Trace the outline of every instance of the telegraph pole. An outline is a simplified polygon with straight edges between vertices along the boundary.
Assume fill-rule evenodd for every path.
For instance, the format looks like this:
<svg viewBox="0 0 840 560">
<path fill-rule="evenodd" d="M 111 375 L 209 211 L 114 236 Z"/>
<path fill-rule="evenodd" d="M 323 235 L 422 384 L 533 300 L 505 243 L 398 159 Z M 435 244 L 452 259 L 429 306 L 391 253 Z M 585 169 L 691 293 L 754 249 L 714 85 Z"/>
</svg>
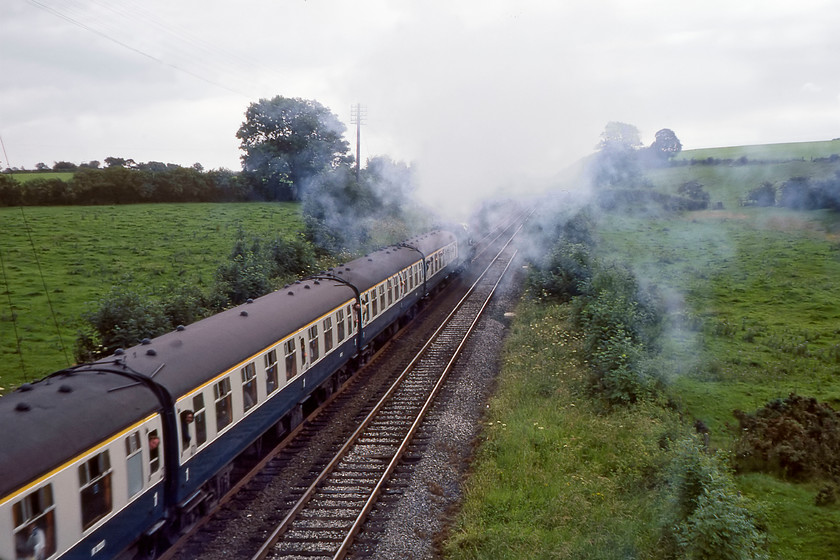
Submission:
<svg viewBox="0 0 840 560">
<path fill-rule="evenodd" d="M 356 179 L 359 180 L 360 172 L 360 163 L 361 159 L 360 154 L 360 128 L 367 115 L 367 108 L 358 103 L 351 107 L 351 124 L 356 124 Z"/>
</svg>

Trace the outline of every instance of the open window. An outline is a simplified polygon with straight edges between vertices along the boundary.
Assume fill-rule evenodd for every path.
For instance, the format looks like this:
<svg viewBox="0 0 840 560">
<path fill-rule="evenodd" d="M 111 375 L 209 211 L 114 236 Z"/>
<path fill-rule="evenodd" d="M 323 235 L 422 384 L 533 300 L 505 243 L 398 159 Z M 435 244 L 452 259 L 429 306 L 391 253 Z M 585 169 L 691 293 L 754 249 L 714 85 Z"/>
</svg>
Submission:
<svg viewBox="0 0 840 560">
<path fill-rule="evenodd" d="M 56 553 L 55 516 L 55 508 L 51 483 L 33 491 L 13 504 L 14 535 L 16 548 L 16 558 L 20 560 L 31 558 L 46 558 Z"/>
</svg>

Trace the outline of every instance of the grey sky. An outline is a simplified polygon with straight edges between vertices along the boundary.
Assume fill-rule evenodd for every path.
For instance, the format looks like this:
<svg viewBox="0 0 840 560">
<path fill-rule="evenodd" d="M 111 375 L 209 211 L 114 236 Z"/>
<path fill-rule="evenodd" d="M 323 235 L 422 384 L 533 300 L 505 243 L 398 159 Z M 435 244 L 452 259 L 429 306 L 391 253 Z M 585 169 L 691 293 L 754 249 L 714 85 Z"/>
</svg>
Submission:
<svg viewBox="0 0 840 560">
<path fill-rule="evenodd" d="M 840 138 L 840 73 L 836 70 L 840 43 L 840 6 L 833 0 L 574 1 L 428 0 L 238 0 L 5 0 L 0 11 L 0 132 L 9 159 L 0 152 L 0 165 L 32 168 L 39 162 L 102 160 L 109 156 L 239 169 L 239 151 L 235 133 L 250 102 L 276 95 L 317 99 L 347 124 L 351 145 L 350 106 L 359 101 L 367 108 L 361 157 L 383 154 L 414 164 L 429 191 L 486 190 L 551 175 L 591 151 L 608 120 L 636 124 L 647 144 L 659 128 L 672 128 L 687 148 Z"/>
</svg>

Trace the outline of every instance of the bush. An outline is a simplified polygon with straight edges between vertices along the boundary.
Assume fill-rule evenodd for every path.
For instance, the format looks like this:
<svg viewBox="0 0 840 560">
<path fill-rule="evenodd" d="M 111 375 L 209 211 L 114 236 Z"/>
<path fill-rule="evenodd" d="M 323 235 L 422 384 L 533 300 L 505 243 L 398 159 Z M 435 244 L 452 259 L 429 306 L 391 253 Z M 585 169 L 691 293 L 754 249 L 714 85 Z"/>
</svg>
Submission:
<svg viewBox="0 0 840 560">
<path fill-rule="evenodd" d="M 234 255 L 229 261 L 219 266 L 216 273 L 216 282 L 211 299 L 213 307 L 219 310 L 231 306 L 242 304 L 250 298 L 256 298 L 266 294 L 271 290 L 271 285 L 268 272 L 269 268 L 265 260 L 256 251 L 247 251 L 241 254 Z"/>
<path fill-rule="evenodd" d="M 561 301 L 568 301 L 573 297 L 582 294 L 582 287 L 591 279 L 591 257 L 588 249 L 585 245 L 577 243 L 569 243 L 562 240 L 551 249 L 536 272 L 529 280 L 531 287 L 544 296 L 555 298 Z"/>
<path fill-rule="evenodd" d="M 100 302 L 97 309 L 83 314 L 83 318 L 88 327 L 80 332 L 76 342 L 75 359 L 80 362 L 85 362 L 109 355 L 118 348 L 126 348 L 137 344 L 143 339 L 157 336 L 172 329 L 161 303 L 147 296 L 116 285 Z"/>
<path fill-rule="evenodd" d="M 745 206 L 773 207 L 776 203 L 776 188 L 771 182 L 765 182 L 760 186 L 749 191 L 743 202 L 744 207 Z"/>
<path fill-rule="evenodd" d="M 316 266 L 315 254 L 311 246 L 304 239 L 297 237 L 291 240 L 287 240 L 277 237 L 270 245 L 267 250 L 271 276 L 283 278 L 304 276 L 313 272 Z"/>
<path fill-rule="evenodd" d="M 650 358 L 657 349 L 661 323 L 662 313 L 652 293 L 640 291 L 635 277 L 629 269 L 614 265 L 597 267 L 590 280 L 585 283 L 583 295 L 577 298 L 573 307 L 573 321 L 584 335 L 584 351 L 591 368 L 591 387 L 611 404 L 628 404 L 655 395 L 661 382 L 660 372 L 652 364 Z"/>
<path fill-rule="evenodd" d="M 756 470 L 773 473 L 799 480 L 840 477 L 840 414 L 827 405 L 814 399 L 791 394 L 788 398 L 774 400 L 751 415 L 736 409 L 733 414 L 738 419 L 740 438 L 736 444 L 736 458 L 738 467 L 744 470 Z"/>
<path fill-rule="evenodd" d="M 747 507 L 747 500 L 738 493 L 731 471 L 726 465 L 725 457 L 720 454 L 708 455 L 695 437 L 676 442 L 674 458 L 668 470 L 670 486 L 670 507 L 664 523 L 666 541 L 672 549 L 673 555 L 680 558 L 702 560 L 760 559 L 766 557 L 763 547 L 764 539 L 756 527 L 751 513 Z"/>
</svg>

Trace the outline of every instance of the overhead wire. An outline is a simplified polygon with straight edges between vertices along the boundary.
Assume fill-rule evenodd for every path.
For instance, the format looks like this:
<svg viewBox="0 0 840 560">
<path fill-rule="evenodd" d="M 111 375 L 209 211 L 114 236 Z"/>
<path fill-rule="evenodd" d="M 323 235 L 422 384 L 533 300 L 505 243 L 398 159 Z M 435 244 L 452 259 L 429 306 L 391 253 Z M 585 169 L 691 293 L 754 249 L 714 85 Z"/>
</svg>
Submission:
<svg viewBox="0 0 840 560">
<path fill-rule="evenodd" d="M 68 366 L 72 364 L 67 351 L 67 349 L 64 343 L 60 328 L 58 324 L 56 313 L 51 299 L 42 268 L 37 252 L 30 228 L 24 212 L 23 206 L 20 207 L 21 216 L 24 223 L 24 228 L 27 234 L 35 261 L 39 276 L 40 277 L 50 312 L 58 337 L 60 347 L 63 353 Z"/>
<path fill-rule="evenodd" d="M 11 293 L 11 289 L 6 272 L 5 262 L 3 255 L 2 247 L 0 247 L 0 271 L 1 269 L 10 312 L 10 316 L 12 323 L 16 347 L 16 351 L 19 357 L 21 370 L 23 374 L 25 381 L 29 381 L 21 344 L 21 338 L 18 330 L 17 319 L 17 315 L 14 307 Z"/>
<path fill-rule="evenodd" d="M 114 36 L 115 35 L 92 26 L 80 20 L 79 16 L 73 17 L 67 13 L 45 3 L 40 0 L 25 0 L 30 4 L 48 12 L 65 21 L 92 33 L 157 63 L 163 65 L 230 92 L 248 98 L 252 97 L 246 93 L 199 73 L 165 60 Z M 67 3 L 63 3 L 63 7 L 67 7 Z"/>
</svg>

